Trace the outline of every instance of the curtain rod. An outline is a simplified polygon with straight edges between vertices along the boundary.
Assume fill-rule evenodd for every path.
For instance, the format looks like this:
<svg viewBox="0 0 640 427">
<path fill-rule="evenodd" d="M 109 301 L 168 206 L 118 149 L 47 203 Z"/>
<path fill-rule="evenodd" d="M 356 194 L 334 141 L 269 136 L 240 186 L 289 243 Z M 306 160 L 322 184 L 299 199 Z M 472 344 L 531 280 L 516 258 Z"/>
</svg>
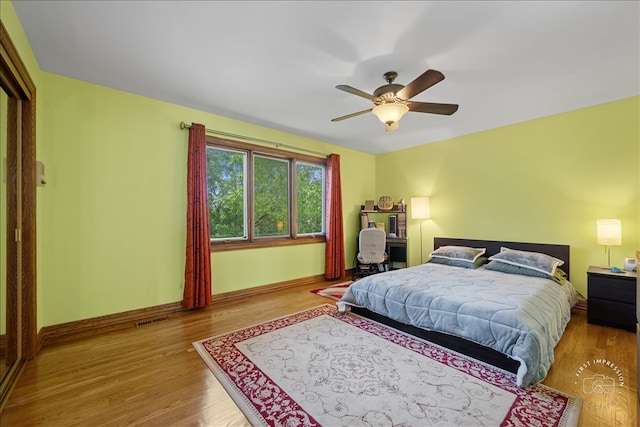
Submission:
<svg viewBox="0 0 640 427">
<path fill-rule="evenodd" d="M 327 157 L 327 154 L 315 151 L 288 145 L 280 143 L 262 139 L 230 133 L 205 128 L 206 133 L 229 137 L 231 138 L 245 140 L 255 142 L 265 143 L 273 145 L 277 148 L 283 147 L 285 148 L 292 149 L 305 152 L 319 156 L 325 158 Z M 192 126 L 188 124 L 181 120 L 180 125 L 180 129 L 190 129 Z"/>
</svg>

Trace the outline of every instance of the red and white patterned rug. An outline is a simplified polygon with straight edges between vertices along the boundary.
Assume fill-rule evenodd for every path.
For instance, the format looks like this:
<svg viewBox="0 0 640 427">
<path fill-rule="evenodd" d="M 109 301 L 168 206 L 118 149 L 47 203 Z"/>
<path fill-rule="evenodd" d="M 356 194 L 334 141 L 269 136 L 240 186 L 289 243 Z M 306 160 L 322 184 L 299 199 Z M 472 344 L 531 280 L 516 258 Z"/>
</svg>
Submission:
<svg viewBox="0 0 640 427">
<path fill-rule="evenodd" d="M 334 306 L 326 304 L 301 312 L 193 343 L 196 350 L 252 424 L 276 426 L 418 425 L 455 426 L 504 425 L 577 426 L 582 401 L 540 384 L 524 389 L 517 387 L 515 375 L 351 313 L 339 314 Z"/>
<path fill-rule="evenodd" d="M 311 292 L 318 295 L 337 301 L 339 301 L 342 297 L 345 292 L 354 281 L 347 281 L 349 282 L 339 283 L 328 287 L 312 290 Z"/>
</svg>

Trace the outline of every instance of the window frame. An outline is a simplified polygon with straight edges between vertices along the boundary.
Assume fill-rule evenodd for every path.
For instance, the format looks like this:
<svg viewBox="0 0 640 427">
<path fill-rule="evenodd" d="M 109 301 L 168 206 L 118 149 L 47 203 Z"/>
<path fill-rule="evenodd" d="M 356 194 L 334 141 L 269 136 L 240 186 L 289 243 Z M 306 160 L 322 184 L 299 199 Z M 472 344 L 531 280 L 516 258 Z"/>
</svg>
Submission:
<svg viewBox="0 0 640 427">
<path fill-rule="evenodd" d="M 247 162 L 245 182 L 246 188 L 246 224 L 247 234 L 246 238 L 227 239 L 210 239 L 211 252 L 246 249 L 251 249 L 305 244 L 326 243 L 326 222 L 323 214 L 323 233 L 297 235 L 297 163 L 315 164 L 325 168 L 324 178 L 326 181 L 326 158 L 302 154 L 264 146 L 251 144 L 207 135 L 206 140 L 207 147 L 245 152 L 247 156 Z M 284 236 L 254 237 L 254 202 L 253 198 L 254 184 L 254 173 L 253 168 L 255 155 L 277 159 L 286 159 L 289 163 L 289 234 Z M 327 206 L 323 206 L 324 213 Z"/>
</svg>

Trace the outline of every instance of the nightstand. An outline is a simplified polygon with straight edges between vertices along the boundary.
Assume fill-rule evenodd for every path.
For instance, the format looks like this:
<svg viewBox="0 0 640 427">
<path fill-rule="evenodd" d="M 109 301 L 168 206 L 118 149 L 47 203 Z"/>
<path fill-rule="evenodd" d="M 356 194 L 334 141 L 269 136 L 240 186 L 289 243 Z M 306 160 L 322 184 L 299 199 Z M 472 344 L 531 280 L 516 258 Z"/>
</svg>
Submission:
<svg viewBox="0 0 640 427">
<path fill-rule="evenodd" d="M 592 266 L 587 270 L 588 280 L 588 304 L 587 317 L 588 323 L 611 326 L 632 331 L 636 330 L 636 282 L 637 274 L 633 272 L 614 273 L 606 268 Z"/>
</svg>

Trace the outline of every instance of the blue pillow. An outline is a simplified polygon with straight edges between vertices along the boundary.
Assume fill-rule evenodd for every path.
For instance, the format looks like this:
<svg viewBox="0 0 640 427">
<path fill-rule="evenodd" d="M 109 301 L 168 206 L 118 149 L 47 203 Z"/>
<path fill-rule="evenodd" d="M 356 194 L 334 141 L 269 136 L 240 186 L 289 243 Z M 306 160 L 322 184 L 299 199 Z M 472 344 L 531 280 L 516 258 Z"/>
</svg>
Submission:
<svg viewBox="0 0 640 427">
<path fill-rule="evenodd" d="M 475 262 L 476 260 L 486 252 L 486 248 L 475 248 L 460 246 L 442 246 L 430 254 L 431 258 L 435 258 L 455 260 L 471 263 Z"/>
<path fill-rule="evenodd" d="M 515 250 L 503 247 L 499 253 L 490 257 L 489 260 L 524 268 L 542 273 L 549 277 L 553 277 L 557 267 L 561 266 L 564 262 L 554 257 L 545 254 L 533 252 Z"/>
<path fill-rule="evenodd" d="M 563 285 L 566 281 L 566 273 L 557 267 L 555 273 L 553 276 L 528 268 L 517 266 L 511 264 L 503 263 L 495 260 L 489 262 L 484 268 L 487 270 L 497 271 L 510 274 L 514 274 L 535 277 L 550 279 L 561 285 Z"/>
<path fill-rule="evenodd" d="M 427 262 L 433 263 L 452 266 L 475 269 L 487 262 L 487 257 L 478 257 L 475 261 L 471 262 L 467 260 L 461 260 L 433 257 Z"/>
</svg>

